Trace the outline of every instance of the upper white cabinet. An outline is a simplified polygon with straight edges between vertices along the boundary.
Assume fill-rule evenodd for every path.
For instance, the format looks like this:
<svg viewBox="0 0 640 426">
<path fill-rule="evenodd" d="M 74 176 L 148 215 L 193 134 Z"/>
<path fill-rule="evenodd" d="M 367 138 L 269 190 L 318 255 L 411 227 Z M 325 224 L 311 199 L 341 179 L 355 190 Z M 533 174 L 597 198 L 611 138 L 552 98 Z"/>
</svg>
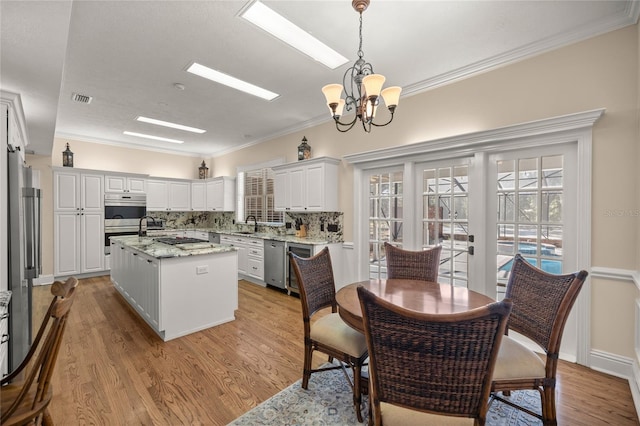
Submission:
<svg viewBox="0 0 640 426">
<path fill-rule="evenodd" d="M 191 211 L 191 181 L 189 181 L 150 179 L 147 182 L 147 211 Z"/>
<path fill-rule="evenodd" d="M 313 159 L 272 167 L 275 175 L 274 202 L 274 210 L 297 211 L 338 211 L 338 168 L 340 160 L 327 157 Z"/>
<path fill-rule="evenodd" d="M 104 177 L 102 174 L 86 173 L 62 169 L 54 172 L 54 211 L 94 211 L 103 212 L 104 200 L 104 195 L 103 187 Z"/>
<path fill-rule="evenodd" d="M 105 175 L 105 192 L 126 193 L 146 193 L 146 178 L 141 176 L 117 175 Z"/>
<path fill-rule="evenodd" d="M 224 176 L 211 179 L 206 181 L 206 211 L 235 211 L 235 195 L 236 189 L 235 182 L 235 178 Z"/>
<path fill-rule="evenodd" d="M 206 208 L 206 181 L 195 181 L 191 183 L 191 211 L 204 211 Z"/>
</svg>

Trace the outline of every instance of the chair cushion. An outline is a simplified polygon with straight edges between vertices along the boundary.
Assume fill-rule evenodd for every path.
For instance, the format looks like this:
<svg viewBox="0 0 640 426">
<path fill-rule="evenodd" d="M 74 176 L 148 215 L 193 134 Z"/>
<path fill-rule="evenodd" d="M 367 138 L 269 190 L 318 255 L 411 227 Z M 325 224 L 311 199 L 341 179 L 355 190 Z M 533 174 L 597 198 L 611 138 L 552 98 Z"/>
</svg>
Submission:
<svg viewBox="0 0 640 426">
<path fill-rule="evenodd" d="M 408 426 L 417 425 L 458 426 L 463 426 L 474 425 L 474 419 L 472 418 L 447 416 L 421 412 L 414 410 L 397 406 L 392 404 L 381 402 L 380 407 L 382 419 L 385 426 Z"/>
<path fill-rule="evenodd" d="M 329 346 L 355 357 L 359 357 L 363 354 L 367 352 L 367 346 L 364 334 L 357 331 L 346 324 L 340 317 L 338 313 L 331 313 L 311 323 L 310 334 L 311 339 Z"/>
<path fill-rule="evenodd" d="M 545 363 L 540 356 L 522 344 L 513 339 L 506 334 L 502 339 L 495 367 L 493 381 L 526 378 L 536 378 L 545 377 Z"/>
</svg>

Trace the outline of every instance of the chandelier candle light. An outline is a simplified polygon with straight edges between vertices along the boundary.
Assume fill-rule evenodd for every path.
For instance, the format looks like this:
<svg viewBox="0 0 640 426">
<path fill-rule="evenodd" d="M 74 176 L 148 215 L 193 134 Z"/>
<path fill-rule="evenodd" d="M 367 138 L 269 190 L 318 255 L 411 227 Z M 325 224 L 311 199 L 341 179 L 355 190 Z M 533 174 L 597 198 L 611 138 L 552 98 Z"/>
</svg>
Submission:
<svg viewBox="0 0 640 426">
<path fill-rule="evenodd" d="M 371 132 L 371 126 L 381 127 L 388 125 L 393 119 L 394 113 L 399 101 L 401 87 L 395 86 L 381 90 L 386 78 L 382 75 L 375 74 L 372 65 L 364 60 L 362 48 L 362 14 L 368 7 L 370 0 L 352 0 L 352 7 L 360 14 L 359 25 L 359 48 L 357 53 L 358 57 L 353 66 L 347 69 L 343 77 L 343 84 L 329 84 L 322 88 L 331 114 L 336 124 L 337 131 L 346 132 L 352 129 L 358 119 L 362 122 L 363 127 L 366 132 Z M 374 123 L 374 119 L 381 95 L 391 115 L 388 121 L 384 124 Z M 340 118 L 345 107 L 348 112 L 354 110 L 355 116 L 351 122 L 343 123 Z M 346 96 L 344 100 L 340 97 L 344 88 Z"/>
</svg>

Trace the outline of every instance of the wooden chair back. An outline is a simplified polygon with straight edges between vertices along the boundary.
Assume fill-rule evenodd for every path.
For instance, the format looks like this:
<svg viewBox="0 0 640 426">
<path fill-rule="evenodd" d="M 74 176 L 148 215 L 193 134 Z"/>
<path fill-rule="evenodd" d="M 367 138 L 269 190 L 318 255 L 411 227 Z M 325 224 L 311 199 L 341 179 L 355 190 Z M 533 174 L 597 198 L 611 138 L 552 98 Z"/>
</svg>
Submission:
<svg viewBox="0 0 640 426">
<path fill-rule="evenodd" d="M 363 287 L 358 287 L 369 354 L 369 375 L 371 382 L 371 408 L 374 424 L 381 425 L 384 419 L 380 404 L 385 403 L 402 408 L 434 415 L 474 418 L 479 425 L 484 423 L 488 409 L 487 405 L 495 362 L 512 304 L 508 299 L 468 311 L 454 314 L 424 314 L 402 308 L 374 295 Z"/>
<path fill-rule="evenodd" d="M 40 348 L 23 381 L 5 386 L 2 390 L 2 411 L 0 423 L 4 425 L 21 425 L 33 421 L 37 424 L 45 417 L 44 423 L 50 422 L 46 410 L 52 396 L 50 384 L 67 321 L 69 312 L 75 298 L 76 285 L 72 285 L 66 293 L 66 297 L 61 297 L 54 300 L 51 305 L 47 317 L 42 321 L 48 323 L 49 327 L 44 336 Z"/>
<path fill-rule="evenodd" d="M 410 279 L 436 282 L 438 274 L 440 257 L 442 246 L 438 245 L 424 250 L 416 251 L 405 250 L 385 242 L 384 244 L 387 267 L 387 278 L 392 279 Z"/>
<path fill-rule="evenodd" d="M 27 366 L 34 358 L 34 354 L 38 349 L 43 335 L 51 318 L 51 314 L 54 304 L 58 299 L 68 297 L 70 291 L 78 285 L 78 281 L 76 277 L 69 277 L 65 282 L 55 281 L 51 286 L 50 290 L 53 297 L 51 302 L 36 335 L 33 339 L 31 345 L 27 354 L 19 366 L 13 370 L 10 374 L 1 379 L 0 385 L 4 385 L 13 381 L 21 374 Z"/>
</svg>

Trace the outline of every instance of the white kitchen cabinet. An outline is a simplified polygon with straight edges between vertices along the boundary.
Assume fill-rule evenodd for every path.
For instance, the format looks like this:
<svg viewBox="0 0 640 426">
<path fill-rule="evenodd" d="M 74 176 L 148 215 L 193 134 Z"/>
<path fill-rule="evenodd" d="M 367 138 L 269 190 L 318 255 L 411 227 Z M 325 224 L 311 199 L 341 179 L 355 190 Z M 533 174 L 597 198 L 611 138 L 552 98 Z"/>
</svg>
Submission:
<svg viewBox="0 0 640 426">
<path fill-rule="evenodd" d="M 105 175 L 105 192 L 116 193 L 146 193 L 146 178 L 141 176 L 125 175 Z"/>
<path fill-rule="evenodd" d="M 147 180 L 147 211 L 166 211 L 168 207 L 168 201 L 167 182 L 162 180 Z"/>
<path fill-rule="evenodd" d="M 274 209 L 280 211 L 338 211 L 338 167 L 340 160 L 327 157 L 313 159 L 272 167 L 275 175 L 274 202 Z"/>
<path fill-rule="evenodd" d="M 191 211 L 206 211 L 206 182 L 202 181 L 191 182 Z"/>
<path fill-rule="evenodd" d="M 147 180 L 147 211 L 191 211 L 191 182 L 186 181 L 151 179 Z"/>
<path fill-rule="evenodd" d="M 235 211 L 236 201 L 235 197 L 236 191 L 236 187 L 235 178 L 223 176 L 208 180 L 206 181 L 206 211 Z"/>
<path fill-rule="evenodd" d="M 104 175 L 84 173 L 78 171 L 54 170 L 54 277 L 99 272 L 105 270 L 104 241 L 104 224 L 103 189 Z"/>
<path fill-rule="evenodd" d="M 264 285 L 264 240 L 260 238 L 245 237 L 234 235 L 221 235 L 220 244 L 232 246 L 236 248 L 238 253 L 238 272 L 239 278 L 244 278 L 257 283 Z"/>
<path fill-rule="evenodd" d="M 168 182 L 169 206 L 169 210 L 174 211 L 189 211 L 191 207 L 191 203 L 190 199 L 191 191 L 190 193 L 191 182 L 170 181 Z"/>
<path fill-rule="evenodd" d="M 104 193 L 103 189 L 104 175 L 93 173 L 84 173 L 60 168 L 54 171 L 54 211 L 64 211 L 68 212 L 77 211 L 96 211 L 103 212 L 104 204 Z"/>
<path fill-rule="evenodd" d="M 161 329 L 159 296 L 160 290 L 160 281 L 159 260 L 117 244 L 112 244 L 113 267 L 111 273 L 112 281 L 116 287 L 145 320 L 156 329 Z"/>
<path fill-rule="evenodd" d="M 234 236 L 226 235 L 221 235 L 221 244 L 231 246 L 237 248 L 238 271 L 238 275 L 246 275 L 248 266 L 248 251 L 247 246 L 243 237 Z"/>
<path fill-rule="evenodd" d="M 264 249 L 264 241 L 261 239 L 250 238 L 246 240 L 247 250 L 247 265 L 246 274 L 255 279 L 262 281 L 264 281 L 264 257 L 263 253 Z"/>
</svg>

